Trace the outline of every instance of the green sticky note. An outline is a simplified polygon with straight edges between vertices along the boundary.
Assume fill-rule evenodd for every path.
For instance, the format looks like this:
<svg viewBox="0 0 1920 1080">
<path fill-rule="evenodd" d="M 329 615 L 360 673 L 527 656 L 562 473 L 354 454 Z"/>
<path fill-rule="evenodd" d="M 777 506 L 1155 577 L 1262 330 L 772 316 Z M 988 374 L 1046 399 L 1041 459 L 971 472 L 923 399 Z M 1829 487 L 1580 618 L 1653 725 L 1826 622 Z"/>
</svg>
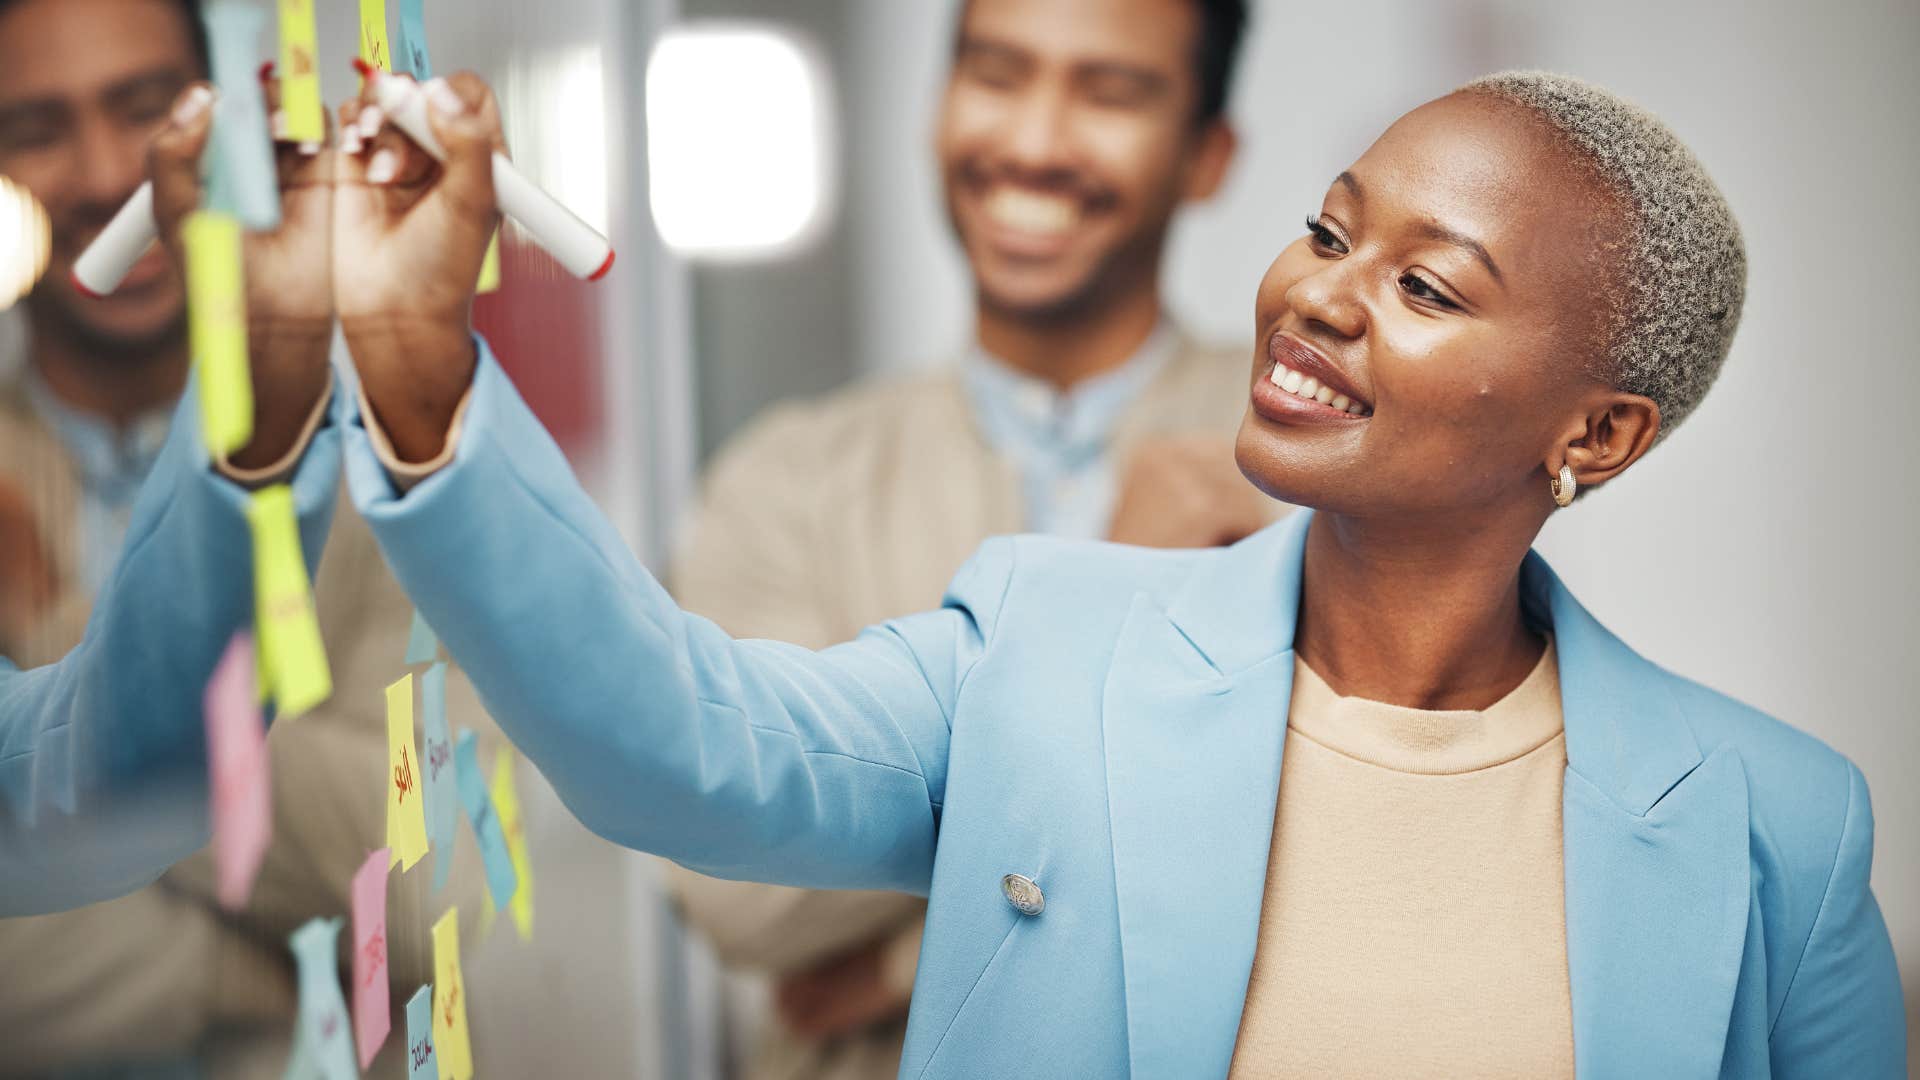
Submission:
<svg viewBox="0 0 1920 1080">
<path fill-rule="evenodd" d="M 281 483 L 252 493 L 247 512 L 253 538 L 256 603 L 256 628 L 261 664 L 261 683 L 284 719 L 298 716 L 324 701 L 331 693 L 331 676 L 320 633 L 299 537 L 291 488 Z"/>
<path fill-rule="evenodd" d="M 225 458 L 246 445 L 251 438 L 254 408 L 250 382 L 241 225 L 235 216 L 212 211 L 195 211 L 182 224 L 181 236 L 186 263 L 190 344 L 205 443 L 214 457 Z"/>
</svg>

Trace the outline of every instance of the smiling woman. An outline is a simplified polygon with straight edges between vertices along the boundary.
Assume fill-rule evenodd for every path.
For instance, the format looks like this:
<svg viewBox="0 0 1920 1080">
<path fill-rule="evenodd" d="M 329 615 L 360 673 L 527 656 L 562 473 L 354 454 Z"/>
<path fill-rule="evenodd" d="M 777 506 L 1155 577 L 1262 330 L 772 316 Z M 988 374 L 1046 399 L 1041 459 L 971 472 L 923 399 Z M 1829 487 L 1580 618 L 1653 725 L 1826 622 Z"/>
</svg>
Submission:
<svg viewBox="0 0 1920 1080">
<path fill-rule="evenodd" d="M 901 1074 L 1132 1076 L 1408 1075 L 1897 1077 L 1903 1068 L 1899 984 L 1870 879 L 1873 817 L 1860 771 L 1812 737 L 1642 659 L 1588 614 L 1530 546 L 1555 507 L 1579 490 L 1616 480 L 1697 404 L 1728 352 L 1746 282 L 1738 227 L 1704 169 L 1661 123 L 1599 88 L 1558 76 L 1519 73 L 1485 80 L 1406 114 L 1334 181 L 1308 232 L 1275 259 L 1255 299 L 1260 337 L 1237 458 L 1262 491 L 1312 508 L 1227 549 L 1155 550 L 1036 537 L 991 540 L 953 581 L 941 610 L 894 620 L 824 652 L 729 635 L 676 607 L 596 510 L 482 343 L 451 315 L 376 310 L 374 326 L 406 319 L 419 349 L 347 330 L 369 403 L 347 452 L 357 501 L 397 574 L 519 744 L 584 823 L 607 838 L 724 877 L 929 895 Z M 958 199 L 964 242 L 1073 217 L 991 183 Z M 478 247 L 493 208 L 456 176 L 440 213 L 401 218 L 411 244 Z M 962 43 L 984 109 L 997 82 L 1040 71 L 1065 99 L 1086 73 Z M 415 446 L 453 446 L 397 486 L 376 447 L 399 430 Z M 998 302 L 1042 304 L 1068 276 L 1014 273 Z M 454 267 L 429 283 L 450 295 L 473 287 L 471 267 Z M 409 254 L 370 244 L 362 274 Z M 485 146 L 496 128 L 466 117 L 461 137 Z"/>
</svg>

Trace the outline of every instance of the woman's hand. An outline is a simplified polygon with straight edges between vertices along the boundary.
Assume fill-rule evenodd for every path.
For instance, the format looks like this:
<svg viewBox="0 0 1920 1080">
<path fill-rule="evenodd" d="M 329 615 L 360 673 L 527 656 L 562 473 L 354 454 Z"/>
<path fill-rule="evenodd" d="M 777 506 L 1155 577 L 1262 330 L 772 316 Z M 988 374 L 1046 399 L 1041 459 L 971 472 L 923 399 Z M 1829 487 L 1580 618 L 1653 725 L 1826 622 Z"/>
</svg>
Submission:
<svg viewBox="0 0 1920 1080">
<path fill-rule="evenodd" d="M 335 301 L 343 331 L 370 404 L 399 457 L 410 462 L 429 460 L 443 449 L 455 409 L 471 383 L 477 358 L 470 331 L 471 307 L 486 249 L 499 219 L 492 182 L 492 153 L 504 147 L 497 106 L 489 88 L 476 76 L 465 72 L 424 85 L 432 129 L 448 157 L 439 163 L 381 116 L 368 87 L 360 101 L 343 106 L 340 168 L 335 209 Z"/>
<path fill-rule="evenodd" d="M 282 224 L 271 232 L 247 232 L 244 243 L 247 314 L 255 409 L 253 438 L 228 460 L 242 468 L 259 468 L 281 460 L 293 447 L 330 379 L 328 360 L 332 314 L 332 269 L 327 249 L 331 203 L 331 154 L 302 152 L 292 143 L 275 146 L 282 205 Z M 177 97 L 169 121 L 149 148 L 149 173 L 153 183 L 155 215 L 163 243 L 183 272 L 185 264 L 180 239 L 180 225 L 201 203 L 200 159 L 211 131 L 213 92 L 206 84 L 194 84 Z M 277 99 L 278 85 L 269 79 L 266 88 L 270 109 Z"/>
</svg>

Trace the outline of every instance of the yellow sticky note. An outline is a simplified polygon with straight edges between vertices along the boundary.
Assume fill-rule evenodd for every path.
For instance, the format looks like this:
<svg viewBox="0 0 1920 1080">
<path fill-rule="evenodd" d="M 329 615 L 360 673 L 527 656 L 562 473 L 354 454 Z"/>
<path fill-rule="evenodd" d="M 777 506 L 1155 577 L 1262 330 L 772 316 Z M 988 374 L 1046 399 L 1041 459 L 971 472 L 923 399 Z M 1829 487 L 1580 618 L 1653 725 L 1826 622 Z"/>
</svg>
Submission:
<svg viewBox="0 0 1920 1080">
<path fill-rule="evenodd" d="M 516 928 L 523 940 L 530 940 L 533 923 L 533 885 L 527 846 L 518 802 L 513 770 L 514 754 L 504 745 L 497 751 L 495 767 L 490 787 L 494 809 L 502 828 L 517 880 L 517 884 L 510 906 Z"/>
<path fill-rule="evenodd" d="M 252 435 L 253 403 L 250 378 L 241 227 L 236 216 L 210 211 L 195 211 L 182 224 L 181 238 L 186 260 L 190 344 L 205 443 L 215 457 L 226 457 L 247 444 Z"/>
<path fill-rule="evenodd" d="M 432 930 L 435 977 L 433 988 L 432 1036 L 438 1059 L 439 1080 L 470 1080 L 473 1073 L 463 980 L 461 975 L 457 909 L 449 909 L 434 925 Z"/>
<path fill-rule="evenodd" d="M 298 716 L 324 701 L 331 694 L 331 676 L 317 620 L 299 536 L 292 491 L 282 483 L 251 493 L 247 509 L 253 544 L 256 621 L 262 700 L 273 699 L 283 719 Z"/>
<path fill-rule="evenodd" d="M 385 0 L 360 0 L 361 45 L 360 55 L 363 60 L 382 71 L 391 72 L 391 53 L 388 36 Z"/>
<path fill-rule="evenodd" d="M 389 774 L 387 778 L 387 843 L 392 852 L 390 863 L 409 870 L 428 850 L 424 808 L 424 786 L 414 739 L 413 680 L 410 673 L 386 688 L 386 705 L 389 742 Z"/>
<path fill-rule="evenodd" d="M 486 251 L 476 291 L 482 294 L 494 292 L 500 288 L 501 278 L 499 247 L 499 232 L 496 228 Z"/>
<path fill-rule="evenodd" d="M 324 108 L 318 72 L 317 36 L 313 0 L 278 0 L 280 43 L 278 73 L 280 80 L 280 105 L 286 120 L 285 138 L 291 142 L 320 143 L 325 140 Z"/>
</svg>

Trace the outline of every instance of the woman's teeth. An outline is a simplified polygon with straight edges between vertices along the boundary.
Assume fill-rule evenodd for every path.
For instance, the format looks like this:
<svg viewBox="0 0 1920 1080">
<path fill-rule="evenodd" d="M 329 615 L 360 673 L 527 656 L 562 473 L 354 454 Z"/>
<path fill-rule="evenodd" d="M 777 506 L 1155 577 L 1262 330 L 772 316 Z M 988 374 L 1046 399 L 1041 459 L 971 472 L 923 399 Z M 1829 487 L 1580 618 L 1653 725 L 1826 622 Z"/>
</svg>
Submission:
<svg viewBox="0 0 1920 1080">
<path fill-rule="evenodd" d="M 1295 396 L 1311 400 L 1336 410 L 1357 416 L 1369 416 L 1371 411 L 1359 402 L 1337 393 L 1330 387 L 1320 384 L 1317 379 L 1286 367 L 1276 362 L 1269 376 L 1269 381 L 1281 389 Z"/>
</svg>

